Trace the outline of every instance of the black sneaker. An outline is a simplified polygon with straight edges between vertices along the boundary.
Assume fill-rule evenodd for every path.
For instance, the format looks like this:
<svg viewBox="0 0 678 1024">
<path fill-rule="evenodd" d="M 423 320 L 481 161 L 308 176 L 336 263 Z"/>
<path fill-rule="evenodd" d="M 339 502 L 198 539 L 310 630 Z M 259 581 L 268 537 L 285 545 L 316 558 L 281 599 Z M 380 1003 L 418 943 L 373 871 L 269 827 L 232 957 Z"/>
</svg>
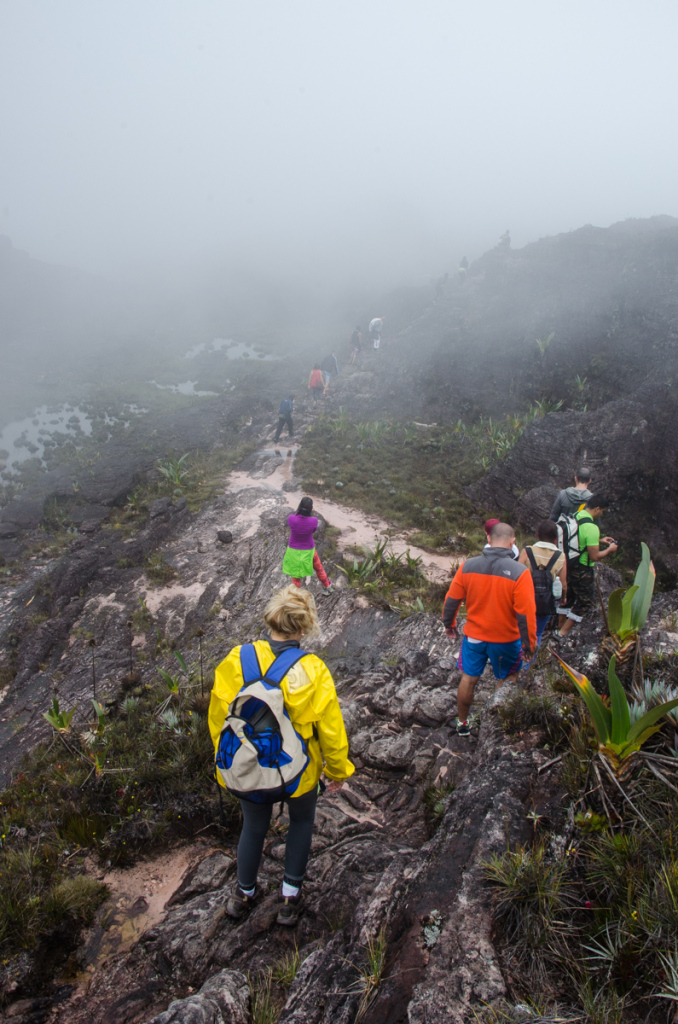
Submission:
<svg viewBox="0 0 678 1024">
<path fill-rule="evenodd" d="M 279 908 L 276 920 L 278 924 L 288 927 L 292 927 L 297 924 L 302 908 L 302 895 L 300 889 L 297 895 L 292 897 L 284 897 L 281 893 Z"/>
<path fill-rule="evenodd" d="M 253 895 L 249 896 L 244 892 L 236 881 L 233 885 L 226 907 L 226 911 L 227 915 L 236 920 L 240 919 L 248 913 L 253 903 L 259 895 L 259 891 L 256 887 Z"/>
<path fill-rule="evenodd" d="M 470 737 L 470 729 L 467 721 L 463 722 L 457 719 L 457 736 Z"/>
</svg>

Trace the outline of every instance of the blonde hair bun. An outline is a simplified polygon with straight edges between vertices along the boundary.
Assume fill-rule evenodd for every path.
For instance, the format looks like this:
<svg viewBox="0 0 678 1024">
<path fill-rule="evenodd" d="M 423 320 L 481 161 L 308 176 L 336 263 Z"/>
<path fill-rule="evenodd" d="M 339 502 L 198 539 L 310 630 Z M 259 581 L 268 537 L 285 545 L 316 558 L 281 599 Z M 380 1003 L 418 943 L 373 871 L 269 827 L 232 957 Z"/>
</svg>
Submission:
<svg viewBox="0 0 678 1024">
<path fill-rule="evenodd" d="M 300 632 L 309 636 L 316 636 L 319 631 L 318 615 L 314 596 L 308 591 L 291 584 L 274 595 L 269 602 L 264 611 L 264 619 L 269 629 L 287 636 L 293 635 Z"/>
</svg>

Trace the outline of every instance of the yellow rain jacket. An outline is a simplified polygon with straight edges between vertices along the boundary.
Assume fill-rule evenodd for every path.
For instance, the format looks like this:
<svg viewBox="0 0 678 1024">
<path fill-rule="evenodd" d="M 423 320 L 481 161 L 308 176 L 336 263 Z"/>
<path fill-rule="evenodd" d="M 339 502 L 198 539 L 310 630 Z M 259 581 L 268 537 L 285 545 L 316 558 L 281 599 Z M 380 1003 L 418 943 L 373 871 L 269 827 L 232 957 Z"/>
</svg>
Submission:
<svg viewBox="0 0 678 1024">
<path fill-rule="evenodd" d="M 309 654 L 292 667 L 280 684 L 288 714 L 295 728 L 306 742 L 309 760 L 294 796 L 299 797 L 315 788 L 323 771 L 329 779 L 340 781 L 351 776 L 356 769 L 348 758 L 348 740 L 332 676 L 323 661 L 315 655 Z M 216 750 L 229 707 L 244 683 L 240 660 L 240 646 L 236 646 L 216 669 L 208 717 L 209 730 Z M 275 659 L 268 641 L 254 641 L 261 671 L 265 672 Z"/>
</svg>

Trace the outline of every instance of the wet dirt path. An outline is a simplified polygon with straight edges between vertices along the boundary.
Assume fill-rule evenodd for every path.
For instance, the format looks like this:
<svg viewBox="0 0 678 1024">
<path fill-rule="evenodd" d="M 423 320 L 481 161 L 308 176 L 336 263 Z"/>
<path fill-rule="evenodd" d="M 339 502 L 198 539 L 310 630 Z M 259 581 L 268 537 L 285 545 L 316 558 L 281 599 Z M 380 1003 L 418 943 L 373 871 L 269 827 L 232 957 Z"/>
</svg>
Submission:
<svg viewBox="0 0 678 1024">
<path fill-rule="evenodd" d="M 388 551 L 399 554 L 409 550 L 411 556 L 421 558 L 423 571 L 432 582 L 442 583 L 448 581 L 459 563 L 458 559 L 425 551 L 410 542 L 407 531 L 400 530 L 378 516 L 325 499 L 314 497 L 314 509 L 332 526 L 342 531 L 336 543 L 339 551 L 366 546 L 373 547 L 375 543 L 388 537 Z M 261 446 L 258 455 L 269 455 L 271 460 L 283 459 L 282 464 L 276 465 L 267 476 L 261 477 L 261 470 L 231 472 L 228 479 L 227 490 L 235 494 L 248 490 L 265 490 L 282 499 L 283 503 L 292 510 L 296 509 L 303 492 L 283 490 L 283 485 L 293 477 L 293 463 L 299 448 L 298 444 L 274 448 L 269 443 Z M 260 505 L 242 511 L 238 518 L 238 526 L 246 526 L 246 532 L 243 536 L 251 536 L 258 531 L 263 510 Z"/>
</svg>

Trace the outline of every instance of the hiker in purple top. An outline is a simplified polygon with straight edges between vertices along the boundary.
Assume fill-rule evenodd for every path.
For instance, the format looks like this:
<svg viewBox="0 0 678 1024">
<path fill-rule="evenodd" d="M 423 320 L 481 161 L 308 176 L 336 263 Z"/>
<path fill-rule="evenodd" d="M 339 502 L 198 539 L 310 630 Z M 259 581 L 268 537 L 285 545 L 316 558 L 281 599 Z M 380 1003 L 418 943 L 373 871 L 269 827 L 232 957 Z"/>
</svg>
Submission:
<svg viewBox="0 0 678 1024">
<path fill-rule="evenodd" d="M 301 588 L 301 579 L 315 573 L 323 586 L 325 595 L 332 592 L 332 585 L 324 570 L 315 548 L 314 534 L 318 526 L 318 519 L 312 515 L 313 503 L 311 497 L 303 497 L 296 512 L 289 515 L 287 520 L 290 528 L 290 537 L 283 561 L 282 572 L 292 577 L 292 583 Z"/>
</svg>

